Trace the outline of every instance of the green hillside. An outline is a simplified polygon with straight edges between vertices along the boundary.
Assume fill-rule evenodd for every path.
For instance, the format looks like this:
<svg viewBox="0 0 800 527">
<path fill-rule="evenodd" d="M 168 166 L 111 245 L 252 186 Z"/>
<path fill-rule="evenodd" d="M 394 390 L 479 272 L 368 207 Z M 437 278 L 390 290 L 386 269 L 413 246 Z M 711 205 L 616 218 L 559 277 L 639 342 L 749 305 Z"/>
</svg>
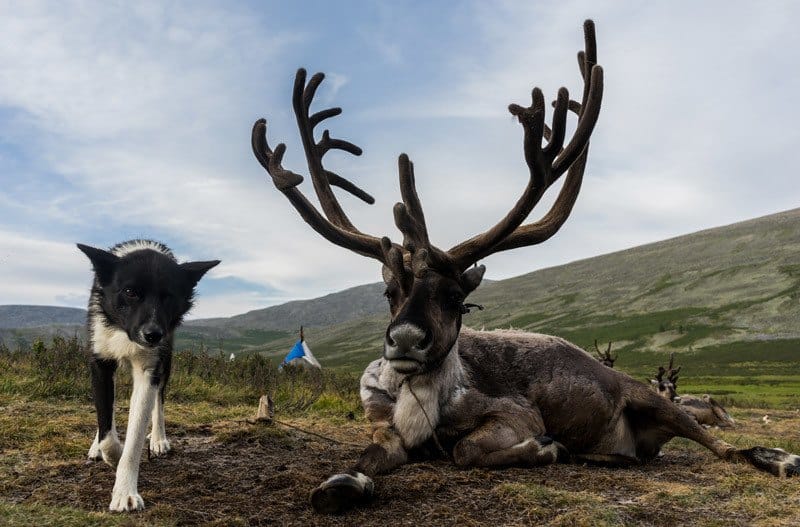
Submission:
<svg viewBox="0 0 800 527">
<path fill-rule="evenodd" d="M 735 385 L 747 378 L 747 384 L 756 387 L 761 383 L 787 384 L 786 391 L 800 395 L 800 384 L 783 377 L 800 374 L 800 209 L 798 209 L 542 270 L 482 286 L 470 299 L 485 306 L 485 310 L 467 315 L 466 324 L 472 327 L 490 329 L 511 327 L 560 335 L 589 350 L 595 338 L 603 342 L 612 341 L 619 354 L 618 367 L 640 378 L 649 375 L 674 351 L 685 368 L 684 387 L 702 386 L 704 377 L 730 377 Z M 327 327 L 307 329 L 308 342 L 323 365 L 358 370 L 379 354 L 388 316 L 383 312 Z M 290 334 L 250 348 L 278 357 L 285 353 L 295 336 Z M 719 388 L 717 395 L 735 391 Z"/>
<path fill-rule="evenodd" d="M 763 384 L 780 385 L 787 394 L 800 394 L 800 380 L 795 386 L 789 377 L 800 374 L 800 209 L 789 211 L 534 272 L 506 280 L 484 283 L 470 299 L 486 307 L 467 315 L 464 323 L 477 329 L 515 328 L 560 335 L 589 350 L 593 341 L 612 342 L 619 353 L 618 367 L 640 378 L 651 375 L 672 351 L 684 366 L 683 387 L 705 386 L 703 378 L 716 378 L 715 384 Z M 281 359 L 296 339 L 298 325 L 305 325 L 308 342 L 324 366 L 358 371 L 379 354 L 388 317 L 381 284 L 367 284 L 315 299 L 291 302 L 229 318 L 198 320 L 186 324 L 178 334 L 178 349 L 201 349 L 211 353 L 261 353 Z M 8 343 L 45 330 L 31 327 L 24 329 L 4 329 Z M 51 326 L 53 332 L 76 331 L 72 326 Z M 727 388 L 719 388 L 718 395 L 725 395 Z"/>
</svg>

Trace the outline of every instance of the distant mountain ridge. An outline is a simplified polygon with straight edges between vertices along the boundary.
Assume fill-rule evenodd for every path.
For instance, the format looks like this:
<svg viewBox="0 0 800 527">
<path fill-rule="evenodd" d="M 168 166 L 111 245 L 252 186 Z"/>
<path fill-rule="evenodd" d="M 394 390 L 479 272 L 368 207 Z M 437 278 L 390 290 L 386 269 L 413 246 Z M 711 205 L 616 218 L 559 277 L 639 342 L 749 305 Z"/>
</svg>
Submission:
<svg viewBox="0 0 800 527">
<path fill-rule="evenodd" d="M 0 329 L 8 329 L 29 328 L 53 325 L 80 325 L 85 324 L 87 313 L 85 309 L 67 307 L 24 305 L 0 305 Z"/>
<path fill-rule="evenodd" d="M 537 271 L 501 281 L 483 283 L 470 298 L 487 309 L 467 315 L 464 323 L 475 328 L 516 328 L 559 335 L 589 349 L 594 339 L 615 342 L 615 348 L 622 351 L 685 352 L 701 349 L 718 350 L 753 348 L 750 343 L 783 340 L 782 349 L 800 361 L 800 208 L 695 233 Z M 196 349 L 201 341 L 207 349 L 228 352 L 259 352 L 282 357 L 295 339 L 300 325 L 306 325 L 306 336 L 323 366 L 361 367 L 380 352 L 388 313 L 381 282 L 359 286 L 311 300 L 294 301 L 228 318 L 201 319 L 187 322 L 178 334 L 178 346 Z M 43 321 L 30 313 L 46 314 L 36 308 L 14 319 L 27 323 L 29 330 L 2 330 L 13 324 L 3 317 L 3 305 L 0 309 L 0 338 L 12 332 L 33 332 L 31 324 Z M 83 310 L 71 310 L 83 325 Z"/>
<path fill-rule="evenodd" d="M 210 328 L 251 329 L 286 331 L 296 329 L 299 325 L 314 326 L 328 326 L 345 322 L 382 311 L 386 307 L 386 302 L 382 295 L 385 288 L 384 283 L 373 283 L 354 287 L 313 299 L 292 301 L 283 304 L 251 311 L 246 313 L 225 318 L 196 319 L 184 323 L 189 327 L 205 326 Z"/>
</svg>

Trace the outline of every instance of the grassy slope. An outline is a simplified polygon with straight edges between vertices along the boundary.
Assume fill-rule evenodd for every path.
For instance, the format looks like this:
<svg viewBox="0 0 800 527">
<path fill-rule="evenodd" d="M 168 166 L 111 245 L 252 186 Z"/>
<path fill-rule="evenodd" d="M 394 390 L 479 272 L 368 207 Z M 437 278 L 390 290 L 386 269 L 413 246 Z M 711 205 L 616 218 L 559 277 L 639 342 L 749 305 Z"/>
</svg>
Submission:
<svg viewBox="0 0 800 527">
<path fill-rule="evenodd" d="M 490 329 L 512 327 L 560 335 L 587 349 L 595 339 L 615 342 L 614 349 L 620 351 L 619 367 L 637 376 L 649 375 L 669 352 L 676 352 L 687 373 L 743 377 L 800 375 L 800 245 L 800 209 L 538 271 L 481 287 L 470 300 L 485 305 L 486 310 L 469 314 L 464 322 L 473 327 Z M 310 331 L 307 339 L 323 365 L 360 369 L 379 352 L 387 316 L 373 315 L 355 321 Z M 254 348 L 278 357 L 291 342 L 291 337 Z"/>
<path fill-rule="evenodd" d="M 470 299 L 486 306 L 486 310 L 469 314 L 464 322 L 473 327 L 490 329 L 512 327 L 560 335 L 587 349 L 595 339 L 615 342 L 614 349 L 620 352 L 618 367 L 640 378 L 651 374 L 670 352 L 679 353 L 679 363 L 684 364 L 683 387 L 686 391 L 706 389 L 718 395 L 730 395 L 728 387 L 717 388 L 700 377 L 726 377 L 719 382 L 737 388 L 732 392 L 748 399 L 752 394 L 741 386 L 745 382 L 752 386 L 778 383 L 786 394 L 785 405 L 795 404 L 798 391 L 792 377 L 800 374 L 800 215 L 799 209 L 709 230 L 483 285 Z M 212 352 L 259 353 L 280 360 L 296 339 L 296 325 L 320 322 L 305 331 L 309 343 L 323 365 L 358 371 L 379 354 L 387 317 L 377 285 L 371 284 L 309 301 L 295 302 L 226 319 L 198 321 L 182 329 L 178 336 L 178 349 L 203 347 Z"/>
</svg>

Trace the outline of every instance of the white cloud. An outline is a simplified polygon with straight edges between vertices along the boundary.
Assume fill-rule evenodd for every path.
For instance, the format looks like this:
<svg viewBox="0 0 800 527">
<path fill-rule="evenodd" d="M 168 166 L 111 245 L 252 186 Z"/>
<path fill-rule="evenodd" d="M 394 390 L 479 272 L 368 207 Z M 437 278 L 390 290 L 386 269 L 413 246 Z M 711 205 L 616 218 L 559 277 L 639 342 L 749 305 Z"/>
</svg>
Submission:
<svg viewBox="0 0 800 527">
<path fill-rule="evenodd" d="M 197 3 L 138 3 L 134 6 L 99 3 L 14 3 L 0 20 L 0 123 L 0 195 L 0 247 L 12 248 L 13 283 L 0 283 L 0 301 L 51 303 L 87 294 L 87 267 L 72 241 L 107 245 L 135 236 L 155 236 L 178 248 L 180 259 L 222 258 L 213 276 L 238 278 L 282 291 L 289 298 L 305 298 L 379 279 L 378 263 L 332 246 L 305 225 L 251 156 L 248 131 L 257 116 L 268 116 L 270 144 L 289 143 L 285 165 L 304 174 L 305 165 L 290 106 L 292 77 L 298 64 L 331 63 L 317 104 L 345 105 L 345 115 L 331 124 L 332 133 L 365 146 L 363 158 L 331 155 L 330 166 L 374 194 L 378 203 L 371 208 L 346 195 L 340 199 L 363 231 L 399 239 L 391 219 L 391 206 L 398 198 L 396 155 L 406 150 L 415 162 L 418 186 L 434 242 L 445 248 L 484 230 L 503 216 L 520 194 L 528 177 L 522 151 L 522 131 L 504 110 L 509 102 L 526 103 L 534 83 L 551 98 L 562 83 L 578 94 L 580 83 L 573 53 L 582 46 L 581 17 L 592 16 L 597 21 L 599 57 L 606 70 L 606 94 L 581 195 L 570 219 L 557 236 L 543 245 L 489 258 L 490 279 L 797 206 L 800 190 L 788 166 L 800 137 L 796 96 L 800 83 L 790 66 L 800 61 L 800 39 L 792 24 L 800 10 L 794 3 L 693 2 L 603 5 L 585 0 L 567 2 L 500 2 L 463 4 L 450 20 L 425 18 L 432 10 L 382 5 L 353 23 L 358 44 L 375 52 L 329 59 L 340 48 L 313 29 L 240 5 Z M 238 313 L 278 298 L 244 292 L 202 296 L 194 315 Z M 465 30 L 424 55 L 418 49 L 421 37 L 466 21 Z M 19 162 L 4 156 L 4 146 L 23 154 Z M 412 66 L 429 74 L 407 79 Z M 545 210 L 555 197 L 550 195 L 535 211 Z M 37 265 L 28 266 L 28 253 L 36 255 Z M 313 195 L 309 179 L 302 190 Z"/>
<path fill-rule="evenodd" d="M 73 244 L 41 239 L 34 239 L 16 233 L 0 230 L 0 268 L 3 278 L 1 304 L 21 304 L 66 305 L 82 307 L 88 300 L 88 295 L 91 284 L 91 266 L 86 259 Z M 63 299 L 68 297 L 73 301 L 64 303 Z"/>
</svg>

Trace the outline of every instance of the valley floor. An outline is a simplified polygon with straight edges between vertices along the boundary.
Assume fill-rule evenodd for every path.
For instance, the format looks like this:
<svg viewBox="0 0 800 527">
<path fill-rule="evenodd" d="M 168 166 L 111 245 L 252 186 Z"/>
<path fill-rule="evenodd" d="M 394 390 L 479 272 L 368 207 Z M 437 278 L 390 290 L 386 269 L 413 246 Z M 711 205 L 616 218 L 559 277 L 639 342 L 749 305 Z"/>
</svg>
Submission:
<svg viewBox="0 0 800 527">
<path fill-rule="evenodd" d="M 286 419 L 293 424 L 340 441 L 335 443 L 282 426 L 248 423 L 256 407 L 167 403 L 167 431 L 175 449 L 165 458 L 148 460 L 144 452 L 139 487 L 147 508 L 141 513 L 126 515 L 105 513 L 114 479 L 114 470 L 101 463 L 86 463 L 85 454 L 93 435 L 93 407 L 77 402 L 32 401 L 19 398 L 0 400 L 0 525 L 460 525 L 764 525 L 800 525 L 800 481 L 775 478 L 746 466 L 725 464 L 688 441 L 675 440 L 666 446 L 663 457 L 648 465 L 625 470 L 572 465 L 561 465 L 530 469 L 459 469 L 443 461 L 409 465 L 376 480 L 377 497 L 371 504 L 344 515 L 331 517 L 316 516 L 308 505 L 308 492 L 326 477 L 352 463 L 368 440 L 367 424 L 340 416 Z M 714 433 L 741 447 L 758 444 L 797 450 L 800 446 L 800 413 L 786 410 L 770 412 L 771 424 L 762 425 L 763 410 L 729 409 L 740 425 L 733 431 Z"/>
</svg>

